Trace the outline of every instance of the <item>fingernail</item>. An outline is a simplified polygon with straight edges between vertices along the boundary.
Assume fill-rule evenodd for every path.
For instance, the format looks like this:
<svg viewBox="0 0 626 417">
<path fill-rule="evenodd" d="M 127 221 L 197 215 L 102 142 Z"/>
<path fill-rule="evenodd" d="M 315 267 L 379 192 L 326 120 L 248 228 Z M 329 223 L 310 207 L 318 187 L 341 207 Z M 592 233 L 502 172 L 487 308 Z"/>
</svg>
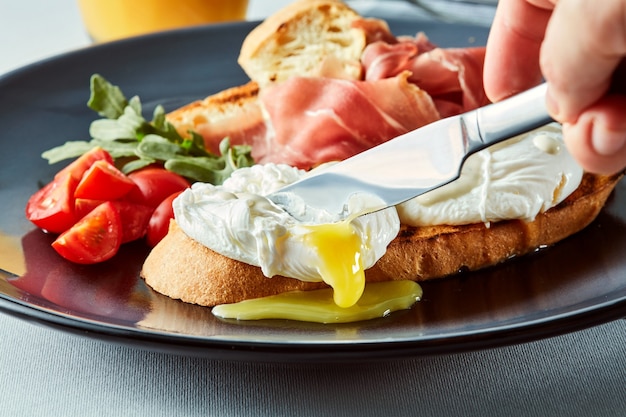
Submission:
<svg viewBox="0 0 626 417">
<path fill-rule="evenodd" d="M 596 120 L 593 124 L 591 131 L 591 143 L 594 149 L 599 155 L 608 156 L 615 154 L 626 145 L 626 131 L 618 131 L 609 129 L 602 123 Z"/>
<path fill-rule="evenodd" d="M 549 113 L 555 120 L 559 120 L 559 109 L 558 104 L 551 92 L 551 89 L 548 87 L 546 94 L 546 106 Z"/>
</svg>

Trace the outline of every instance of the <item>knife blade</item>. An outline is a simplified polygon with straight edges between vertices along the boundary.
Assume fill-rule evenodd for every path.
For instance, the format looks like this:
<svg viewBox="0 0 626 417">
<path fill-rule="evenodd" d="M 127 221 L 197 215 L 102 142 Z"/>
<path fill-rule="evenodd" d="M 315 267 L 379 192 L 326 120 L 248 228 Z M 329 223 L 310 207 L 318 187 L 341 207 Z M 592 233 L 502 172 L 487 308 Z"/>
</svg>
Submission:
<svg viewBox="0 0 626 417">
<path fill-rule="evenodd" d="M 347 217 L 347 201 L 355 194 L 364 193 L 379 197 L 366 206 L 361 215 L 396 205 L 447 184 L 459 178 L 463 164 L 469 156 L 492 145 L 552 122 L 545 105 L 546 83 L 538 86 L 500 102 L 437 121 L 388 141 L 331 166 L 284 187 L 266 197 L 289 212 L 294 197 L 303 199 L 306 206 L 336 214 L 339 219 Z"/>
</svg>

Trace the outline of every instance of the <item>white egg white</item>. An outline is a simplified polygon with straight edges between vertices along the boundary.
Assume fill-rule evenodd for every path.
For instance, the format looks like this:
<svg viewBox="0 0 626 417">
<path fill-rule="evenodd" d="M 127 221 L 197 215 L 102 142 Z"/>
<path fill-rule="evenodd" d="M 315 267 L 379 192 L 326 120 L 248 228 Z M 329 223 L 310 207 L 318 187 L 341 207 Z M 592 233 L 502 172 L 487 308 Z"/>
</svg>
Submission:
<svg viewBox="0 0 626 417">
<path fill-rule="evenodd" d="M 173 204 L 176 221 L 188 236 L 220 254 L 236 260 L 260 267 L 266 276 L 281 275 L 307 281 L 322 281 L 318 266 L 319 261 L 317 248 L 310 245 L 304 237 L 311 232 L 307 225 L 331 223 L 335 219 L 330 213 L 318 212 L 317 217 L 304 223 L 297 220 L 281 208 L 273 204 L 263 196 L 302 177 L 306 172 L 286 165 L 266 164 L 237 170 L 221 187 L 198 182 L 180 195 Z M 388 245 L 397 235 L 400 225 L 396 210 L 391 208 L 356 218 L 352 223 L 362 242 L 361 262 L 364 269 L 371 267 L 385 252 Z"/>
<path fill-rule="evenodd" d="M 559 125 L 552 124 L 491 147 L 471 156 L 464 165 L 461 176 L 457 181 L 397 206 L 401 222 L 410 226 L 449 225 L 458 225 L 483 222 L 488 224 L 499 220 L 514 219 L 532 221 L 538 213 L 545 211 L 560 203 L 578 187 L 582 178 L 583 170 L 566 150 Z"/>
<path fill-rule="evenodd" d="M 497 145 L 472 156 L 465 165 L 460 179 L 446 186 L 397 206 L 356 218 L 352 223 L 363 244 L 362 265 L 365 270 L 374 265 L 385 252 L 388 245 L 397 235 L 401 223 L 416 226 L 489 222 L 512 218 L 531 220 L 540 212 L 548 209 L 559 203 L 579 186 L 582 176 L 582 170 L 565 149 L 558 125 L 550 125 L 538 130 Z M 173 204 L 176 221 L 188 236 L 224 256 L 259 267 L 267 277 L 281 275 L 307 281 L 320 281 L 318 249 L 308 244 L 304 236 L 311 231 L 306 225 L 330 223 L 336 220 L 332 215 L 322 212 L 317 213 L 305 223 L 297 220 L 264 196 L 303 177 L 307 172 L 285 165 L 265 164 L 237 170 L 222 186 L 197 183 L 180 195 Z M 351 207 L 356 212 L 360 209 L 359 201 L 351 201 Z"/>
</svg>

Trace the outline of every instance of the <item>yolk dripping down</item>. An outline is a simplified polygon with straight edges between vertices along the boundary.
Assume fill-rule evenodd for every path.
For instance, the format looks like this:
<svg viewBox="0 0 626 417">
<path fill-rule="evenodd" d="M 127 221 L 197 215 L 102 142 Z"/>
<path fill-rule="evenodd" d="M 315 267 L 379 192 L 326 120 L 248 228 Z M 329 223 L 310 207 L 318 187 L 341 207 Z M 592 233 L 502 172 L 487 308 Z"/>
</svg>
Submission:
<svg viewBox="0 0 626 417">
<path fill-rule="evenodd" d="M 343 221 L 335 223 L 305 226 L 311 231 L 304 238 L 306 243 L 317 249 L 319 257 L 318 270 L 324 282 L 334 289 L 333 297 L 336 304 L 340 307 L 346 308 L 354 305 L 362 295 L 365 287 L 365 276 L 361 258 L 362 242 L 352 223 L 352 217 Z"/>
<path fill-rule="evenodd" d="M 371 283 L 365 286 L 365 275 L 362 263 L 363 242 L 351 222 L 353 217 L 338 223 L 305 226 L 311 231 L 304 236 L 305 243 L 318 251 L 318 270 L 324 281 L 333 288 L 311 291 L 293 291 L 272 296 L 246 300 L 236 303 L 215 306 L 212 311 L 215 316 L 226 319 L 249 320 L 274 319 L 284 319 L 322 323 L 346 323 L 383 317 L 394 311 L 410 308 L 422 295 L 422 288 L 413 281 L 394 281 Z"/>
</svg>

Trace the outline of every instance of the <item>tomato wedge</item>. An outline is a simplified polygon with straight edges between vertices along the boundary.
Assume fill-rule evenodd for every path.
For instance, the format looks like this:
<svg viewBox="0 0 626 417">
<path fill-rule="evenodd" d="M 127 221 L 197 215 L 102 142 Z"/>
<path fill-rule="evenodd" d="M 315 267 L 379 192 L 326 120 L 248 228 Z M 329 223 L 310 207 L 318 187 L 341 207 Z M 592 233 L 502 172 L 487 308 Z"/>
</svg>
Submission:
<svg viewBox="0 0 626 417">
<path fill-rule="evenodd" d="M 105 202 L 95 208 L 68 230 L 64 232 L 52 243 L 52 247 L 63 257 L 72 262 L 82 264 L 91 264 L 108 260 L 116 254 L 122 242 L 122 225 L 119 213 L 111 202 Z"/>
<path fill-rule="evenodd" d="M 68 229 L 76 222 L 77 218 L 74 209 L 74 202 L 73 195 L 78 182 L 68 171 L 62 176 L 56 176 L 52 181 L 32 195 L 28 201 L 25 209 L 26 217 L 35 225 L 47 231 L 54 233 L 61 233 Z"/>
<path fill-rule="evenodd" d="M 56 174 L 55 178 L 64 176 L 69 173 L 78 181 L 80 181 L 85 173 L 96 161 L 103 160 L 113 164 L 113 159 L 107 151 L 99 147 L 95 147 L 78 158 Z"/>
<path fill-rule="evenodd" d="M 128 175 L 137 185 L 138 188 L 131 191 L 126 198 L 130 201 L 150 206 L 155 208 L 167 197 L 176 192 L 184 190 L 190 186 L 189 182 L 183 177 L 177 174 L 162 168 L 146 168 L 141 170 L 132 172 Z"/>
<path fill-rule="evenodd" d="M 139 239 L 145 236 L 147 232 L 150 219 L 154 209 L 148 206 L 133 203 L 125 201 L 114 201 L 112 203 L 120 215 L 120 218 L 122 226 L 122 244 Z"/>
<path fill-rule="evenodd" d="M 114 200 L 124 196 L 136 186 L 134 182 L 112 164 L 105 160 L 97 160 L 91 165 L 83 175 L 75 191 L 74 197 L 79 198 L 97 200 Z"/>
<path fill-rule="evenodd" d="M 170 220 L 174 218 L 172 203 L 175 198 L 183 192 L 179 191 L 180 192 L 173 193 L 159 204 L 150 217 L 146 236 L 148 244 L 152 247 L 156 246 L 166 235 L 169 229 Z"/>
<path fill-rule="evenodd" d="M 74 202 L 74 208 L 76 215 L 77 220 L 79 220 L 105 201 L 101 200 L 85 199 L 81 198 L 77 198 Z"/>
</svg>

